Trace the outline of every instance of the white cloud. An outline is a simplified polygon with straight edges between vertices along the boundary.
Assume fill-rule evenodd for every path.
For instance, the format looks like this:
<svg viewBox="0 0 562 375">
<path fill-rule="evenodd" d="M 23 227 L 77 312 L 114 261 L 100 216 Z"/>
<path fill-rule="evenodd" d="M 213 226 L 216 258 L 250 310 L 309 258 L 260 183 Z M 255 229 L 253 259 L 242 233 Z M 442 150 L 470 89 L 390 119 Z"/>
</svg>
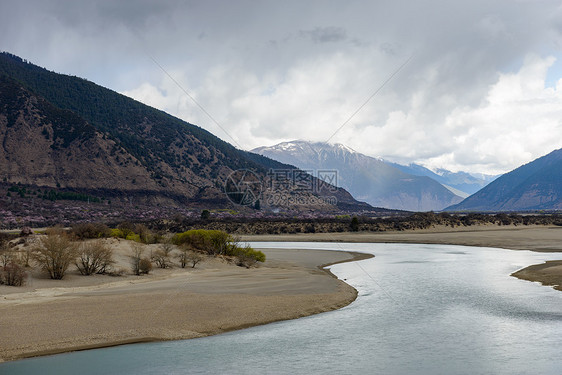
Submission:
<svg viewBox="0 0 562 375">
<path fill-rule="evenodd" d="M 424 142 L 431 143 L 431 139 L 440 139 L 446 142 L 439 147 L 433 147 L 429 154 L 423 154 L 424 147 L 412 147 L 414 154 L 409 156 L 433 167 L 445 167 L 455 170 L 481 171 L 491 173 L 505 172 L 562 146 L 562 140 L 559 136 L 562 132 L 562 80 L 558 81 L 556 87 L 544 87 L 548 69 L 554 62 L 553 57 L 541 58 L 535 55 L 529 55 L 518 72 L 507 74 L 500 74 L 496 82 L 490 87 L 483 103 L 477 107 L 460 107 L 453 110 L 439 126 L 433 127 L 429 124 L 423 124 L 422 128 L 430 131 L 426 134 Z M 387 148 L 385 155 L 396 157 L 402 156 Z"/>
<path fill-rule="evenodd" d="M 0 7 L 0 22 L 6 31 L 0 35 L 2 48 L 55 71 L 81 76 L 126 94 L 203 127 L 227 141 L 247 149 L 294 138 L 326 141 L 412 53 L 414 59 L 336 134 L 332 141 L 344 143 L 359 151 L 404 162 L 416 161 L 439 167 L 487 172 L 506 171 L 561 146 L 558 142 L 560 131 L 560 63 L 547 72 L 562 44 L 562 8 L 558 0 L 546 0 L 541 3 L 505 0 L 440 1 L 436 0 L 379 2 L 271 1 L 137 1 L 134 6 L 107 0 L 64 2 L 56 0 L 3 1 Z M 152 55 L 219 123 L 218 127 L 150 60 Z"/>
<path fill-rule="evenodd" d="M 562 146 L 562 141 L 557 135 L 562 134 L 562 80 L 554 87 L 544 87 L 548 70 L 555 62 L 554 58 L 528 55 L 519 71 L 512 73 L 499 73 L 477 106 L 464 106 L 452 95 L 446 94 L 433 98 L 425 85 L 421 85 L 402 106 L 397 103 L 397 98 L 391 93 L 382 93 L 373 99 L 373 105 L 365 108 L 337 133 L 333 141 L 344 143 L 363 153 L 403 162 L 416 161 L 434 168 L 443 167 L 448 169 L 490 173 L 505 172 Z M 292 139 L 326 141 L 370 95 L 364 80 L 352 82 L 337 79 L 347 71 L 357 66 L 358 62 L 340 54 L 321 59 L 310 60 L 295 66 L 283 76 L 272 74 L 260 78 L 248 72 L 240 71 L 226 65 L 216 66 L 200 79 L 202 85 L 193 89 L 197 101 L 221 124 L 220 129 L 168 78 L 163 76 L 158 87 L 146 82 L 124 94 L 205 127 L 221 137 L 246 149 Z M 185 81 L 181 72 L 170 72 L 179 81 Z M 438 116 L 431 112 L 435 108 L 449 110 Z M 427 78 L 428 86 L 438 79 L 430 74 Z M 376 113 L 385 108 L 397 107 L 394 111 Z M 376 76 L 374 69 L 369 74 Z"/>
</svg>

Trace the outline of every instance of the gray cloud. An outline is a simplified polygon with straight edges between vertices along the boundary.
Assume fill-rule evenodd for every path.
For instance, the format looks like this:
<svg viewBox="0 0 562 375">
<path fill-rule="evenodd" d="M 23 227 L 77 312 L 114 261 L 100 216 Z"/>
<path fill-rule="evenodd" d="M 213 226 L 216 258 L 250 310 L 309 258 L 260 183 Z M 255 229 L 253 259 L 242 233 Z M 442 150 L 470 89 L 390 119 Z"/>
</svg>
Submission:
<svg viewBox="0 0 562 375">
<path fill-rule="evenodd" d="M 311 30 L 303 30 L 299 31 L 299 35 L 304 38 L 309 38 L 315 43 L 332 43 L 339 42 L 343 41 L 347 39 L 347 34 L 345 29 L 337 27 L 317 27 Z"/>
<path fill-rule="evenodd" d="M 145 1 L 127 2 L 103 1 L 6 1 L 0 3 L 0 48 L 56 71 L 78 75 L 135 97 L 203 127 L 228 140 L 150 60 L 151 55 L 191 93 L 245 148 L 298 138 L 325 141 L 411 54 L 414 59 L 333 139 L 369 154 L 451 168 L 501 172 L 562 146 L 549 132 L 560 132 L 556 86 L 562 70 L 549 56 L 560 58 L 562 9 L 558 1 L 533 2 L 480 0 L 447 2 L 437 0 L 380 2 L 362 1 L 331 2 L 321 1 Z M 550 92 L 544 87 L 547 73 Z"/>
</svg>

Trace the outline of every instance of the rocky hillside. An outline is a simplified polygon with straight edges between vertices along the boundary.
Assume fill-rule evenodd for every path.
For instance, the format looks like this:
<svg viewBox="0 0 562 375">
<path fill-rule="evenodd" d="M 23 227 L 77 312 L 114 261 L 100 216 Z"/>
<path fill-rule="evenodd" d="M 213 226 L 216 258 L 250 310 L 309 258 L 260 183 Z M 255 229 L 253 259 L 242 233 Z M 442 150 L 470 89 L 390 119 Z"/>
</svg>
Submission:
<svg viewBox="0 0 562 375">
<path fill-rule="evenodd" d="M 562 149 L 559 149 L 520 167 L 500 177 L 475 194 L 456 205 L 451 206 L 446 210 L 453 211 L 515 211 L 538 210 L 562 210 Z"/>
<path fill-rule="evenodd" d="M 263 186 L 267 188 L 271 170 L 286 170 L 295 168 L 258 155 L 239 150 L 203 129 L 81 78 L 54 73 L 6 53 L 0 53 L 0 180 L 7 184 L 18 183 L 35 186 L 85 192 L 122 199 L 132 196 L 148 204 L 199 205 L 221 208 L 231 206 L 234 202 L 224 193 L 224 185 L 234 170 L 252 171 Z M 287 201 L 294 210 L 364 210 L 370 207 L 357 201 L 344 189 L 332 189 L 329 193 L 285 187 L 283 191 L 262 189 L 260 209 L 273 209 Z M 289 195 L 294 199 L 277 201 L 270 198 L 282 194 Z M 319 199 L 324 195 L 331 199 Z"/>
</svg>

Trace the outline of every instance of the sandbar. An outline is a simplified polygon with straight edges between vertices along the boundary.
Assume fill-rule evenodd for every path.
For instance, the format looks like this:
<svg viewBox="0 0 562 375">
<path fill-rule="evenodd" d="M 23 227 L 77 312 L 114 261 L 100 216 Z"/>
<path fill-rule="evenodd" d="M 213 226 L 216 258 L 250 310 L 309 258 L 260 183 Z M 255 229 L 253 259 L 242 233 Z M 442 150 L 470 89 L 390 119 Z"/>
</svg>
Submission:
<svg viewBox="0 0 562 375">
<path fill-rule="evenodd" d="M 42 355 L 132 343 L 196 338 L 267 323 L 297 318 L 338 309 L 351 303 L 358 296 L 355 289 L 319 267 L 340 262 L 364 259 L 366 254 L 346 252 L 303 250 L 264 250 L 268 259 L 258 267 L 248 269 L 231 264 L 221 258 L 210 258 L 194 268 L 163 270 L 157 269 L 150 275 L 113 277 L 100 275 L 86 276 L 71 273 L 62 281 L 34 278 L 29 285 L 19 288 L 0 285 L 0 362 Z M 129 245 L 122 239 L 118 245 L 122 250 Z"/>
</svg>

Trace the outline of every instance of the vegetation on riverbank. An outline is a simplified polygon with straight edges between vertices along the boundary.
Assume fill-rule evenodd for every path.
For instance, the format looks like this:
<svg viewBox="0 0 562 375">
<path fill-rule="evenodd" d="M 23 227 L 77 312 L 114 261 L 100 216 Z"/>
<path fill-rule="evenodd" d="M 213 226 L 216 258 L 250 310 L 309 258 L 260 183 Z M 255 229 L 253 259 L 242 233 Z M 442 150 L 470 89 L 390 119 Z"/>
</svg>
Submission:
<svg viewBox="0 0 562 375">
<path fill-rule="evenodd" d="M 35 268 L 43 270 L 49 278 L 57 280 L 63 279 L 70 268 L 75 266 L 81 275 L 87 276 L 97 274 L 116 276 L 124 275 L 128 270 L 114 266 L 113 250 L 104 239 L 115 238 L 131 241 L 130 272 L 135 275 L 147 274 L 155 267 L 162 268 L 185 267 L 189 265 L 193 268 L 207 257 L 221 257 L 232 263 L 249 268 L 265 260 L 265 254 L 248 246 L 242 246 L 237 238 L 225 232 L 217 230 L 193 230 L 174 235 L 153 232 L 141 224 L 121 223 L 117 228 L 111 229 L 105 225 L 99 224 L 79 224 L 69 229 L 58 227 L 47 229 L 43 234 L 29 234 L 31 230 L 23 230 L 19 237 L 14 234 L 0 234 L 0 283 L 12 286 L 20 286 L 24 284 L 27 277 Z M 158 245 L 150 247 L 150 253 L 147 252 L 147 245 Z"/>
<path fill-rule="evenodd" d="M 562 225 L 562 214 L 541 214 L 525 215 L 513 213 L 485 214 L 474 213 L 466 214 L 457 214 L 426 212 L 402 216 L 379 218 L 375 218 L 364 216 L 343 216 L 312 218 L 272 218 L 231 217 L 216 219 L 212 218 L 204 221 L 187 218 L 177 218 L 173 220 L 156 220 L 145 224 L 155 230 L 167 230 L 175 233 L 195 229 L 220 230 L 239 235 L 246 234 L 286 234 L 311 233 L 373 232 L 397 231 L 427 229 L 435 226 L 462 227 L 468 227 L 478 225 L 496 225 L 500 226 L 515 225 Z"/>
</svg>

